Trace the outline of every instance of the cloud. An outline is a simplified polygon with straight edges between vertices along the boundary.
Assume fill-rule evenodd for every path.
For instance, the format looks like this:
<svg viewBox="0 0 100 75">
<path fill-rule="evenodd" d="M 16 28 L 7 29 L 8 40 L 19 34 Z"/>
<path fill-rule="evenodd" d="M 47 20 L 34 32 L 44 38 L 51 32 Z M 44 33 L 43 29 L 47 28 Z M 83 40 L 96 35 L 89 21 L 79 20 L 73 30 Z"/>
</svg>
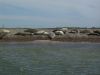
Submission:
<svg viewBox="0 0 100 75">
<path fill-rule="evenodd" d="M 10 19 L 21 20 L 19 19 L 24 20 L 30 20 L 36 22 L 40 22 L 37 24 L 41 23 L 40 24 L 45 22 L 47 24 L 59 24 L 60 26 L 61 22 L 63 24 L 89 24 L 89 25 L 91 24 L 99 26 L 100 22 L 99 23 L 100 17 L 100 9 L 99 11 L 100 7 L 100 0 L 0 0 L 0 15 L 2 15 L 2 17 L 0 19 Z"/>
<path fill-rule="evenodd" d="M 4 3 L 17 6 L 23 8 L 32 10 L 33 8 L 33 10 L 36 9 L 41 10 L 42 12 L 42 10 L 47 12 L 48 11 L 52 13 L 66 12 L 65 11 L 67 12 L 67 10 L 72 9 L 73 9 L 84 14 L 87 10 L 87 14 L 88 13 L 92 11 L 92 13 L 94 9 L 96 13 L 96 10 L 97 12 L 100 6 L 99 4 L 100 2 L 99 0 L 1 0 L 2 3 Z"/>
</svg>

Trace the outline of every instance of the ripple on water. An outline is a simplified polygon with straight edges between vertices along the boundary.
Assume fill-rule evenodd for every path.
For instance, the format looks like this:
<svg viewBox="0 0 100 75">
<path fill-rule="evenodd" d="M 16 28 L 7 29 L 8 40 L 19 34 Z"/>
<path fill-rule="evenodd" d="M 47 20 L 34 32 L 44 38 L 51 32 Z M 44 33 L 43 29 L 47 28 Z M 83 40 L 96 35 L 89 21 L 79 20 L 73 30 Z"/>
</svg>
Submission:
<svg viewBox="0 0 100 75">
<path fill-rule="evenodd" d="M 16 42 L 14 43 L 0 43 L 0 75 L 48 75 L 46 74 L 51 75 L 99 75 L 100 73 L 100 54 L 100 44 L 92 43 L 58 43 L 57 42 L 55 43 L 50 42 L 42 43 L 44 42 L 38 43 L 40 42 L 36 43 L 31 42 L 25 43 L 20 43 Z"/>
</svg>

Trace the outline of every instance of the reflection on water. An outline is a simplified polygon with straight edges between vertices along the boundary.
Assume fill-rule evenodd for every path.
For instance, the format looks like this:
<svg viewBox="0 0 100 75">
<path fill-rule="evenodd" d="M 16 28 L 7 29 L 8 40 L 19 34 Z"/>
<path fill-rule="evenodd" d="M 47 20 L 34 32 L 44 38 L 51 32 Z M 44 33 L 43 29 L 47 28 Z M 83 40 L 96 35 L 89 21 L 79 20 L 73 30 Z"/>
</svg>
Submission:
<svg viewBox="0 0 100 75">
<path fill-rule="evenodd" d="M 38 43 L 34 42 L 26 43 L 18 43 L 12 42 L 14 43 L 0 43 L 0 75 L 100 75 L 100 44 L 92 43 L 93 44 L 89 43 L 54 43 L 50 42 L 42 43 L 44 42 Z"/>
</svg>

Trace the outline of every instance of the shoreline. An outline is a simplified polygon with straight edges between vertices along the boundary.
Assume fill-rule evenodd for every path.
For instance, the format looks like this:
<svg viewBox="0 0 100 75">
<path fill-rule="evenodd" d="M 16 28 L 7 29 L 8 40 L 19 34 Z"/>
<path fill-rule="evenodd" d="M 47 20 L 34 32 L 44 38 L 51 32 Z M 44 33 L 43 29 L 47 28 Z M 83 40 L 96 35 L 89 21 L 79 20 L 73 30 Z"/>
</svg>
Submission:
<svg viewBox="0 0 100 75">
<path fill-rule="evenodd" d="M 63 42 L 65 41 L 57 41 L 45 40 L 35 40 L 33 41 L 4 41 L 0 42 L 0 44 L 7 44 L 5 43 L 12 44 L 26 44 L 30 43 L 35 44 L 46 44 L 44 43 L 49 44 L 67 44 L 65 43 L 72 44 L 100 44 L 100 42 L 85 42 L 87 41 L 83 42 L 82 41 L 80 42 L 76 41 L 78 42 L 74 42 L 70 41 L 71 42 L 67 41 Z"/>
<path fill-rule="evenodd" d="M 43 42 L 48 40 L 51 41 L 67 42 L 85 42 L 96 43 L 100 43 L 100 28 L 98 29 L 89 29 L 75 28 L 69 29 L 71 28 L 57 28 L 59 29 L 55 28 L 49 29 L 48 28 L 34 29 L 30 29 L 26 28 L 28 29 L 21 28 L 23 29 L 17 28 L 13 29 L 15 28 L 6 29 L 8 28 L 2 29 L 1 27 L 0 32 L 0 42 L 29 42 L 34 41 L 32 42 L 39 40 L 45 40 L 41 42 Z"/>
<path fill-rule="evenodd" d="M 84 38 L 80 38 L 76 37 L 78 38 L 72 38 L 64 37 L 60 38 L 62 37 L 57 38 L 57 37 L 53 39 L 50 39 L 46 37 L 41 37 L 43 38 L 39 37 L 6 37 L 2 39 L 0 39 L 0 42 L 54 42 L 52 41 L 61 42 L 76 42 L 74 43 L 81 42 L 79 43 L 83 42 L 86 43 L 84 42 L 89 43 L 87 42 L 94 43 L 100 43 L 100 37 L 92 37 Z"/>
</svg>

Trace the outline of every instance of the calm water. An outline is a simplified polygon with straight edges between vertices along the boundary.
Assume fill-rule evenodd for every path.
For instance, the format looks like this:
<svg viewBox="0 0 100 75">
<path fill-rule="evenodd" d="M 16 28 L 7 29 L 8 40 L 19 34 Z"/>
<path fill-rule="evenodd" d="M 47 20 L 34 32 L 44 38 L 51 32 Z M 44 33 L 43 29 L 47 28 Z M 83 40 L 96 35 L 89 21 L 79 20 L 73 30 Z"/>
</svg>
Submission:
<svg viewBox="0 0 100 75">
<path fill-rule="evenodd" d="M 33 42 L 27 43 L 16 43 L 12 42 L 14 43 L 0 43 L 0 75 L 100 75 L 100 44 L 92 43 L 93 44 L 89 43 L 51 43 L 53 42 L 47 43 L 31 43 Z"/>
</svg>

